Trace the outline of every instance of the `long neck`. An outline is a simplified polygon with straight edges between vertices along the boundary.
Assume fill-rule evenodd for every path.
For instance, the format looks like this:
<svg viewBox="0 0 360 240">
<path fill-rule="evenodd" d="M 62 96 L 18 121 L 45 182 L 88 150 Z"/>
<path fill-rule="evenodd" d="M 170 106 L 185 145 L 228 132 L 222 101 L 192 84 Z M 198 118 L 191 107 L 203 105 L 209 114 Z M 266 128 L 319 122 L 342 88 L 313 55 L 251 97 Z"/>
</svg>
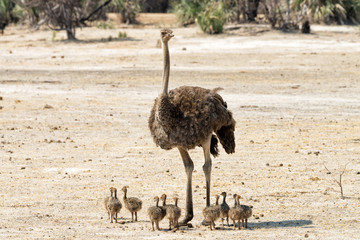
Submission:
<svg viewBox="0 0 360 240">
<path fill-rule="evenodd" d="M 156 207 L 158 207 L 159 199 L 158 197 L 156 200 Z"/>
<path fill-rule="evenodd" d="M 219 197 L 216 197 L 216 204 L 214 205 L 220 205 L 218 204 L 219 200 Z"/>
<path fill-rule="evenodd" d="M 239 201 L 240 198 L 235 199 L 237 200 L 237 205 L 240 206 L 240 199 Z"/>
<path fill-rule="evenodd" d="M 166 206 L 166 197 L 164 197 L 163 202 L 163 206 Z"/>
<path fill-rule="evenodd" d="M 237 199 L 235 198 L 234 205 L 236 208 L 237 204 Z"/>
<path fill-rule="evenodd" d="M 117 199 L 117 190 L 114 190 L 114 198 Z"/>
<path fill-rule="evenodd" d="M 226 202 L 226 195 L 223 195 L 223 204 L 227 203 Z"/>
<path fill-rule="evenodd" d="M 163 62 L 164 66 L 163 77 L 162 90 L 162 94 L 167 96 L 168 94 L 168 88 L 170 69 L 170 59 L 168 46 L 168 42 L 163 42 Z"/>
<path fill-rule="evenodd" d="M 177 197 L 176 199 L 175 197 L 175 204 L 174 204 L 177 208 L 178 201 Z"/>
<path fill-rule="evenodd" d="M 124 189 L 124 195 L 123 199 L 126 199 L 127 197 L 127 189 Z"/>
</svg>

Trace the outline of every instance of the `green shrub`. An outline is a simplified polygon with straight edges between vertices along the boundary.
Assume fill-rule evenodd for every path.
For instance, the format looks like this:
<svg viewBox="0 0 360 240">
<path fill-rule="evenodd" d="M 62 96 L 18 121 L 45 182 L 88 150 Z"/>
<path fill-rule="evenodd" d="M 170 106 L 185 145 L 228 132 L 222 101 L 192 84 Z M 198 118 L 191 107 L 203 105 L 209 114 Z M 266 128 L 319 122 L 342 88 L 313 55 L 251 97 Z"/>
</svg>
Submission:
<svg viewBox="0 0 360 240">
<path fill-rule="evenodd" d="M 121 14 L 123 23 L 130 24 L 136 23 L 136 18 L 137 14 L 141 11 L 139 0 L 113 0 L 110 5 L 110 10 L 113 11 L 118 12 Z"/>
<path fill-rule="evenodd" d="M 203 32 L 211 34 L 221 33 L 225 24 L 227 19 L 228 11 L 226 3 L 226 0 L 182 0 L 175 8 L 176 14 L 179 22 L 185 26 L 197 22 Z"/>
<path fill-rule="evenodd" d="M 195 23 L 196 19 L 198 15 L 202 10 L 202 6 L 201 1 L 197 0 L 182 0 L 179 4 L 175 6 L 175 12 L 178 19 L 179 23 L 185 26 L 191 24 Z"/>
<path fill-rule="evenodd" d="M 118 34 L 118 38 L 127 38 L 127 33 L 125 32 L 119 32 Z"/>
<path fill-rule="evenodd" d="M 225 4 L 221 1 L 211 0 L 202 4 L 202 11 L 198 14 L 197 18 L 197 22 L 204 33 L 215 34 L 220 33 L 223 31 L 223 27 L 226 22 L 227 17 L 226 14 Z"/>
<path fill-rule="evenodd" d="M 308 8 L 308 12 L 310 16 L 314 21 L 321 22 L 321 21 L 326 23 L 335 22 L 342 24 L 347 23 L 355 23 L 360 21 L 360 0 L 321 0 L 317 1 L 311 0 L 295 0 L 291 6 L 297 10 L 300 10 L 305 4 Z"/>
</svg>

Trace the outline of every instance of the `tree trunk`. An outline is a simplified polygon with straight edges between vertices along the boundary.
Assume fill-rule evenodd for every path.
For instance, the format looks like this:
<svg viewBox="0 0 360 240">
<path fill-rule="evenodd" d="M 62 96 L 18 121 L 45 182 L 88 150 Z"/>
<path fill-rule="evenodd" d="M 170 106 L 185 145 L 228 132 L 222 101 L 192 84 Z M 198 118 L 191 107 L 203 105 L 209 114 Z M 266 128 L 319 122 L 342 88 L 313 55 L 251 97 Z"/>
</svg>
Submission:
<svg viewBox="0 0 360 240">
<path fill-rule="evenodd" d="M 257 11 L 260 1 L 261 0 L 249 0 L 247 1 L 248 5 L 248 21 L 253 22 L 254 22 L 256 17 L 257 17 Z"/>
<path fill-rule="evenodd" d="M 67 26 L 66 28 L 67 38 L 69 41 L 73 41 L 76 40 L 75 33 L 75 28 L 72 26 Z"/>
<path fill-rule="evenodd" d="M 286 0 L 286 19 L 285 17 L 286 24 L 289 24 L 290 22 L 290 0 Z"/>
</svg>

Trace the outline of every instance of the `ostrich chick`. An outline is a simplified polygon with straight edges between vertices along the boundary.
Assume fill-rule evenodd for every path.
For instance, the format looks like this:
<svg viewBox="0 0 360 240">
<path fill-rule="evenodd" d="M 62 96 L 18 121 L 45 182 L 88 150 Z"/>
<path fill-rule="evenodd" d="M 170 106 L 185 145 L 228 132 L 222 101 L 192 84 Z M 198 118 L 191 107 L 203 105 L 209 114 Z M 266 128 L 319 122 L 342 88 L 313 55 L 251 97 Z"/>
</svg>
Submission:
<svg viewBox="0 0 360 240">
<path fill-rule="evenodd" d="M 166 204 L 166 198 L 167 198 L 166 194 L 162 194 L 161 198 L 163 202 L 163 207 L 164 207 L 166 212 L 166 216 L 169 220 L 169 230 L 171 230 L 173 225 L 174 228 L 172 229 L 176 229 L 180 226 L 179 225 L 178 221 L 181 215 L 181 209 L 177 206 L 178 202 L 178 198 L 176 197 L 173 198 L 175 203 L 173 204 L 175 205 L 170 204 Z"/>
<path fill-rule="evenodd" d="M 242 220 L 244 216 L 244 214 L 243 209 L 238 205 L 240 196 L 236 194 L 233 195 L 233 196 L 235 200 L 234 205 L 234 207 L 230 208 L 229 212 L 228 216 L 229 214 L 230 219 L 234 220 L 233 221 L 233 228 L 235 231 L 236 227 L 236 223 L 234 222 L 238 221 L 238 227 L 240 230 L 240 220 Z"/>
<path fill-rule="evenodd" d="M 159 226 L 159 222 L 163 219 L 163 210 L 162 208 L 158 206 L 159 201 L 159 197 L 155 195 L 154 200 L 156 203 L 156 205 L 149 208 L 147 212 L 151 222 L 152 226 L 152 230 L 155 231 L 154 226 L 154 222 L 156 225 L 157 230 L 160 230 Z"/>
<path fill-rule="evenodd" d="M 131 212 L 132 217 L 132 221 L 134 221 L 134 214 L 135 216 L 135 221 L 137 221 L 137 212 L 141 210 L 142 206 L 142 202 L 139 198 L 133 197 L 127 197 L 127 190 L 128 186 L 124 186 L 122 189 L 122 190 L 124 193 L 123 199 L 125 207 Z"/>
<path fill-rule="evenodd" d="M 111 221 L 109 222 L 113 223 L 113 218 L 115 218 L 115 222 L 117 223 L 117 215 L 120 211 L 122 207 L 122 205 L 120 201 L 118 200 L 117 195 L 117 190 L 116 188 L 112 188 L 114 195 L 109 201 L 107 205 L 108 211 L 109 209 L 110 217 Z"/>
<path fill-rule="evenodd" d="M 240 202 L 240 196 L 238 195 L 237 194 L 238 198 L 236 198 L 237 204 L 238 207 L 241 208 L 243 213 L 242 216 L 241 221 L 242 219 L 242 226 L 246 228 L 248 228 L 247 224 L 248 220 L 248 218 L 250 218 L 252 214 L 252 206 L 245 205 L 241 205 Z M 245 225 L 244 223 L 245 220 Z"/>
<path fill-rule="evenodd" d="M 219 195 L 223 196 L 223 201 L 220 206 L 220 216 L 222 223 L 223 227 L 224 225 L 224 218 L 226 218 L 227 224 L 229 227 L 229 214 L 228 216 L 230 208 L 228 204 L 226 202 L 226 196 L 227 196 L 226 192 L 223 192 Z"/>
<path fill-rule="evenodd" d="M 216 204 L 214 205 L 209 206 L 204 208 L 203 211 L 204 220 L 210 223 L 209 226 L 210 226 L 210 230 L 213 230 L 213 226 L 215 230 L 215 222 L 220 216 L 220 207 L 218 202 L 219 200 L 219 195 L 217 195 L 215 196 L 216 200 Z"/>
<path fill-rule="evenodd" d="M 103 200 L 105 208 L 108 214 L 108 218 L 110 219 L 110 212 L 108 206 L 109 201 L 113 198 L 113 187 L 110 187 L 110 196 L 104 198 L 104 200 Z"/>
</svg>

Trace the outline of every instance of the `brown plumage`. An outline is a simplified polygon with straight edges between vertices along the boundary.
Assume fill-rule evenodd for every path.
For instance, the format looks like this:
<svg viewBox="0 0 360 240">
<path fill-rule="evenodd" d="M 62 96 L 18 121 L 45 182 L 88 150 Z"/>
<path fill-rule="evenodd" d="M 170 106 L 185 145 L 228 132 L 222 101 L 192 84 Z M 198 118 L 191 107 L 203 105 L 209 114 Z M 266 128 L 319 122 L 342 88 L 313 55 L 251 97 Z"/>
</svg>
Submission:
<svg viewBox="0 0 360 240">
<path fill-rule="evenodd" d="M 223 227 L 224 225 L 223 220 L 226 219 L 228 227 L 229 225 L 229 214 L 228 216 L 230 208 L 228 204 L 226 202 L 226 196 L 227 196 L 226 192 L 223 192 L 219 195 L 223 196 L 223 201 L 220 206 L 220 216 L 222 223 Z"/>
<path fill-rule="evenodd" d="M 137 221 L 137 212 L 141 210 L 142 206 L 142 202 L 139 198 L 133 197 L 127 197 L 127 190 L 128 186 L 124 186 L 122 189 L 123 193 L 124 191 L 123 201 L 125 206 L 131 213 L 132 217 L 132 221 L 134 221 L 134 214 L 135 216 L 135 221 Z"/>
<path fill-rule="evenodd" d="M 231 113 L 227 108 L 227 104 L 218 93 L 220 87 L 212 90 L 199 87 L 185 86 L 168 91 L 168 87 L 170 70 L 170 59 L 168 47 L 168 42 L 173 36 L 172 31 L 164 28 L 161 32 L 161 38 L 163 45 L 164 65 L 162 93 L 156 99 L 150 115 L 148 123 L 154 142 L 163 149 L 169 150 L 176 147 L 179 150 L 184 163 L 187 175 L 186 206 L 186 216 L 182 223 L 186 223 L 193 218 L 193 209 L 191 181 L 194 165 L 187 151 L 200 145 L 204 149 L 205 163 L 203 167 L 206 179 L 206 205 L 210 206 L 210 186 L 211 160 L 210 153 L 214 156 L 218 156 L 218 151 L 217 144 L 219 139 L 227 154 L 235 152 L 235 141 L 234 137 L 235 123 Z"/>
<path fill-rule="evenodd" d="M 242 216 L 241 214 L 242 225 L 243 227 L 248 228 L 247 224 L 248 220 L 248 218 L 250 218 L 252 214 L 252 206 L 244 205 L 240 204 L 240 200 L 241 196 L 237 195 L 238 197 L 236 198 L 237 204 L 238 207 L 242 209 Z M 245 221 L 245 225 L 244 223 Z"/>
<path fill-rule="evenodd" d="M 211 229 L 212 231 L 214 227 L 215 230 L 215 222 L 220 216 L 220 212 L 221 212 L 219 203 L 219 195 L 216 195 L 215 198 L 216 198 L 216 202 L 215 205 L 208 206 L 203 209 L 203 213 L 204 219 L 205 221 L 209 222 L 210 231 Z"/>
<path fill-rule="evenodd" d="M 241 226 L 240 224 L 240 220 L 242 220 L 244 216 L 244 213 L 242 208 L 238 204 L 240 196 L 236 194 L 233 195 L 233 196 L 235 200 L 234 205 L 234 207 L 230 208 L 229 213 L 229 218 L 233 220 L 233 228 L 235 231 L 236 227 L 236 220 L 238 223 L 238 228 L 239 230 Z"/>
<path fill-rule="evenodd" d="M 117 195 L 117 190 L 116 188 L 112 188 L 113 197 L 109 200 L 107 204 L 107 208 L 109 212 L 111 221 L 109 222 L 113 223 L 113 218 L 115 218 L 115 222 L 117 223 L 117 215 L 120 211 L 122 207 L 122 205 L 120 201 L 118 200 Z"/>
<path fill-rule="evenodd" d="M 177 206 L 178 202 L 178 198 L 176 197 L 172 198 L 174 199 L 174 205 L 170 204 L 166 204 L 166 194 L 162 194 L 161 198 L 163 202 L 163 207 L 164 207 L 166 212 L 166 216 L 169 220 L 169 227 L 170 231 L 173 227 L 173 229 L 177 229 L 179 226 L 179 225 L 178 221 L 181 215 L 181 209 Z"/>
<path fill-rule="evenodd" d="M 110 187 L 110 196 L 104 198 L 104 200 L 103 200 L 105 208 L 108 214 L 108 218 L 110 219 L 110 212 L 108 206 L 108 202 L 111 201 L 109 200 L 113 198 L 113 187 Z"/>
<path fill-rule="evenodd" d="M 155 195 L 154 200 L 156 203 L 156 205 L 149 208 L 147 212 L 151 222 L 152 226 L 152 230 L 155 231 L 154 226 L 154 222 L 156 225 L 157 230 L 160 230 L 159 226 L 159 222 L 163 219 L 163 212 L 162 208 L 158 206 L 159 201 L 159 197 Z"/>
</svg>

